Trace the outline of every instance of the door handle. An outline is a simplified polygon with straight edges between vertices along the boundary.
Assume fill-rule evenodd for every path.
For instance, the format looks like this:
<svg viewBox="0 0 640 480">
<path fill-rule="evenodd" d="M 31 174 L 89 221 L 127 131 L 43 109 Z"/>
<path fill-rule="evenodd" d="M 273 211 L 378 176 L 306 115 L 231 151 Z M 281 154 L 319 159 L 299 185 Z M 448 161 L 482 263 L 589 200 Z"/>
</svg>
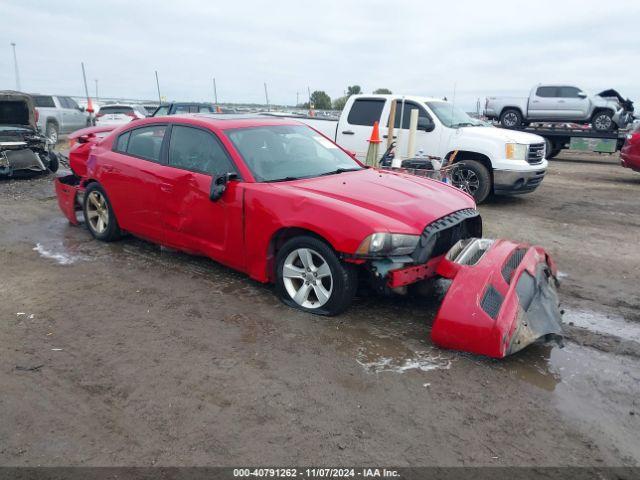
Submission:
<svg viewBox="0 0 640 480">
<path fill-rule="evenodd" d="M 340 132 L 345 135 L 354 135 L 354 132 L 350 130 L 347 130 Z"/>
<path fill-rule="evenodd" d="M 384 133 L 383 138 L 388 138 L 388 136 L 389 135 L 385 134 Z M 393 137 L 393 139 L 397 139 L 397 135 L 393 135 L 392 139 Z"/>
</svg>

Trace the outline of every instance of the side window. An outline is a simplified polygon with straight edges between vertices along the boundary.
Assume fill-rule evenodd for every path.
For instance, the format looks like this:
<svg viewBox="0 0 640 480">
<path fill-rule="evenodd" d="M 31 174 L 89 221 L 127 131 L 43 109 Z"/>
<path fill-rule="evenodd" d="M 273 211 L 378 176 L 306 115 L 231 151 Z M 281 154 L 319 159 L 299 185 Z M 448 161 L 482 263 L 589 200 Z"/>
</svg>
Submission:
<svg viewBox="0 0 640 480">
<path fill-rule="evenodd" d="M 50 96 L 33 96 L 34 102 L 36 107 L 38 107 L 55 108 L 55 104 L 52 97 Z"/>
<path fill-rule="evenodd" d="M 67 97 L 58 97 L 62 107 L 67 109 L 71 109 L 74 108 L 69 98 Z"/>
<path fill-rule="evenodd" d="M 547 86 L 543 87 L 538 87 L 536 92 L 536 96 L 541 97 L 545 97 L 549 98 L 558 96 L 557 87 Z"/>
<path fill-rule="evenodd" d="M 153 116 L 163 116 L 168 114 L 169 107 L 167 106 L 161 106 L 154 112 Z"/>
<path fill-rule="evenodd" d="M 121 134 L 118 138 L 115 145 L 115 149 L 116 151 L 125 153 L 126 152 L 129 139 L 130 135 L 130 131 L 125 133 Z"/>
<path fill-rule="evenodd" d="M 581 90 L 575 87 L 560 87 L 559 90 L 559 97 L 568 98 L 579 98 L 578 94 L 582 91 Z"/>
<path fill-rule="evenodd" d="M 212 133 L 199 129 L 177 125 L 172 127 L 169 149 L 169 166 L 211 175 L 237 171 L 222 146 Z"/>
<path fill-rule="evenodd" d="M 430 123 L 434 122 L 424 108 L 417 104 L 409 101 L 405 101 L 404 106 L 404 113 L 401 112 L 402 101 L 396 101 L 396 111 L 394 124 L 394 128 L 398 128 L 409 129 L 411 111 L 414 109 L 418 109 L 419 113 L 419 123 L 421 118 Z M 400 125 L 401 115 L 402 117 L 402 128 Z"/>
<path fill-rule="evenodd" d="M 67 100 L 70 106 L 68 108 L 79 109 L 79 106 L 76 101 L 71 98 L 67 97 Z"/>
<path fill-rule="evenodd" d="M 176 105 L 175 108 L 174 114 L 178 114 L 189 113 L 189 106 L 187 105 Z"/>
<path fill-rule="evenodd" d="M 213 112 L 213 108 L 209 106 L 200 106 L 199 109 L 199 113 L 209 113 Z"/>
<path fill-rule="evenodd" d="M 354 125 L 373 126 L 375 121 L 379 121 L 385 103 L 385 99 L 357 99 L 353 104 L 349 113 L 347 120 L 348 123 Z"/>
<path fill-rule="evenodd" d="M 166 128 L 166 125 L 154 125 L 147 127 L 139 128 L 131 131 L 126 152 L 131 155 L 139 157 L 156 162 L 160 162 L 161 147 Z"/>
</svg>

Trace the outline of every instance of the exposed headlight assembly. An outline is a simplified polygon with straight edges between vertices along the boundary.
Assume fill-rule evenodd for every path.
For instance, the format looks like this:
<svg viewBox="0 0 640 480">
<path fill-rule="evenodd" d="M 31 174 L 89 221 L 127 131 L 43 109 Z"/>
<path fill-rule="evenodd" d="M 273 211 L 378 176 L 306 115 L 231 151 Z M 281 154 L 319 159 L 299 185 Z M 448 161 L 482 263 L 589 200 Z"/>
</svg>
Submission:
<svg viewBox="0 0 640 480">
<path fill-rule="evenodd" d="M 507 143 L 506 145 L 505 152 L 506 158 L 512 160 L 521 160 L 525 161 L 527 157 L 528 151 L 528 145 L 524 144 L 512 143 Z"/>
<path fill-rule="evenodd" d="M 373 256 L 398 256 L 411 254 L 415 249 L 418 243 L 419 235 L 400 234 L 388 233 L 375 233 L 365 238 L 356 251 L 356 255 Z"/>
</svg>

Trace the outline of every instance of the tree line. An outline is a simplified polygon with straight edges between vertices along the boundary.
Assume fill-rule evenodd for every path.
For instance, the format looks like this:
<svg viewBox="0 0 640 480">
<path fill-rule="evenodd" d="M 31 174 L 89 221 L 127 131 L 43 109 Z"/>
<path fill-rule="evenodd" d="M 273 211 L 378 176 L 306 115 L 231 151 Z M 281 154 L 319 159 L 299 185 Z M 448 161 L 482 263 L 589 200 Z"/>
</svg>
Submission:
<svg viewBox="0 0 640 480">
<path fill-rule="evenodd" d="M 358 85 L 347 86 L 346 94 L 333 100 L 330 97 L 325 91 L 317 90 L 312 93 L 310 97 L 311 105 L 312 103 L 314 109 L 323 110 L 342 110 L 344 107 L 348 98 L 353 95 L 362 93 L 362 88 Z M 379 88 L 373 91 L 374 94 L 392 94 L 392 91 L 386 88 Z M 303 108 L 310 108 L 309 102 L 306 102 L 300 106 Z"/>
</svg>

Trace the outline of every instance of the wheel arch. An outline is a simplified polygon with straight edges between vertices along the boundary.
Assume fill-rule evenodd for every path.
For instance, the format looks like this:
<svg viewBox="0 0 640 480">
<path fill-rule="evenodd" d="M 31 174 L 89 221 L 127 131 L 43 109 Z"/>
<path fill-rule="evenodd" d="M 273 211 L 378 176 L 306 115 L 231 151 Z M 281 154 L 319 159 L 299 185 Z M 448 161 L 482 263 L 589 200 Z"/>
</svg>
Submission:
<svg viewBox="0 0 640 480">
<path fill-rule="evenodd" d="M 525 118 L 524 113 L 521 107 L 517 106 L 505 105 L 507 106 L 502 107 L 498 114 L 498 118 L 502 117 L 503 113 L 509 110 L 514 110 L 518 112 L 519 112 L 523 119 Z"/>
<path fill-rule="evenodd" d="M 464 160 L 474 160 L 480 162 L 488 170 L 491 180 L 493 189 L 493 168 L 492 163 L 489 156 L 478 152 L 466 150 L 458 150 L 458 151 L 454 160 L 454 164 Z M 448 160 L 450 159 L 454 152 L 455 151 L 451 151 L 446 154 L 445 158 Z"/>
<path fill-rule="evenodd" d="M 269 283 L 275 281 L 275 259 L 280 248 L 290 239 L 299 236 L 309 236 L 317 239 L 323 242 L 337 253 L 338 252 L 332 243 L 324 236 L 319 233 L 308 228 L 297 226 L 284 226 L 275 231 L 270 238 L 267 249 L 266 266 L 266 272 Z"/>
</svg>

